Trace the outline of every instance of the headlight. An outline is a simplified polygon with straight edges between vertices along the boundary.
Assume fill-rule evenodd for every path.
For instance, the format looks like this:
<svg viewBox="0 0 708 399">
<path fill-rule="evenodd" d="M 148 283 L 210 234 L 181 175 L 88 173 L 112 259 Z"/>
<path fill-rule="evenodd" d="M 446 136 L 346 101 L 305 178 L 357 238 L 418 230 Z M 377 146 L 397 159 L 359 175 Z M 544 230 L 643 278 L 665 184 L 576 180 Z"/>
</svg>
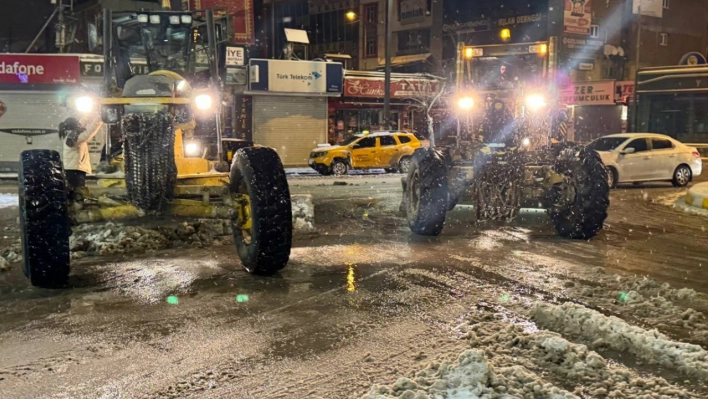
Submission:
<svg viewBox="0 0 708 399">
<path fill-rule="evenodd" d="M 197 96 L 196 95 L 195 101 L 196 107 L 200 110 L 210 110 L 213 104 L 213 100 L 212 97 L 206 94 L 201 94 Z"/>
<path fill-rule="evenodd" d="M 200 155 L 201 145 L 197 142 L 190 142 L 185 145 L 185 155 L 190 156 L 196 156 Z"/>
<path fill-rule="evenodd" d="M 544 97 L 540 95 L 531 95 L 527 97 L 526 101 L 526 105 L 533 111 L 537 110 L 546 106 L 546 103 Z"/>
<path fill-rule="evenodd" d="M 526 147 L 530 145 L 530 139 L 528 138 L 523 138 L 522 141 L 522 145 Z"/>
<path fill-rule="evenodd" d="M 327 152 L 313 152 L 311 155 L 312 158 L 317 158 L 322 157 L 327 155 Z"/>
<path fill-rule="evenodd" d="M 76 97 L 75 104 L 76 108 L 78 112 L 83 113 L 89 113 L 93 111 L 94 107 L 94 99 L 88 96 L 82 96 L 77 98 Z"/>
</svg>

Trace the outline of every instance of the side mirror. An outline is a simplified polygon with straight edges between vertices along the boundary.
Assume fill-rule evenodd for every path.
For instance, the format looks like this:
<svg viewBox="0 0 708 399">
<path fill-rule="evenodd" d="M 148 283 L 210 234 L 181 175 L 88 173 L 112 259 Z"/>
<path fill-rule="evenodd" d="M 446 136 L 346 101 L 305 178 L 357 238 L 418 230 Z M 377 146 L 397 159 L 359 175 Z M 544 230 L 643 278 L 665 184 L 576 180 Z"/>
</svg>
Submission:
<svg viewBox="0 0 708 399">
<path fill-rule="evenodd" d="M 625 148 L 620 154 L 624 155 L 629 154 L 635 153 L 635 148 L 631 147 L 627 148 Z"/>
</svg>

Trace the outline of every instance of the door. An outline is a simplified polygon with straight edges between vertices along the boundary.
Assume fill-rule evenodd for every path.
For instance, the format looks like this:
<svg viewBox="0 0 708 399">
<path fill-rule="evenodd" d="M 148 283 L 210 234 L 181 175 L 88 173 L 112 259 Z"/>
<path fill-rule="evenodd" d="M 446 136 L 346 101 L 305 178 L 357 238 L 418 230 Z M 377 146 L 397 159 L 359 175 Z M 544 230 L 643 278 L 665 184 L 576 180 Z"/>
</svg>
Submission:
<svg viewBox="0 0 708 399">
<path fill-rule="evenodd" d="M 670 140 L 662 138 L 651 138 L 652 148 L 652 157 L 651 162 L 653 169 L 653 178 L 656 179 L 667 180 L 673 178 L 673 173 L 679 162 L 677 150 Z"/>
<path fill-rule="evenodd" d="M 648 179 L 652 172 L 650 164 L 650 152 L 646 138 L 636 138 L 624 146 L 623 151 L 629 148 L 634 148 L 634 153 L 628 154 L 624 154 L 620 153 L 617 160 L 619 177 L 619 182 L 630 182 L 644 180 Z"/>
<path fill-rule="evenodd" d="M 257 144 L 273 148 L 279 155 L 283 164 L 287 167 L 307 165 L 310 152 L 319 144 L 327 142 L 327 100 L 323 98 L 313 98 L 262 95 L 253 97 L 252 113 L 253 133 L 253 139 Z"/>
<path fill-rule="evenodd" d="M 353 168 L 371 168 L 376 167 L 377 137 L 366 137 L 353 144 L 351 151 L 351 162 Z"/>
<path fill-rule="evenodd" d="M 377 161 L 378 166 L 383 167 L 387 167 L 394 166 L 398 159 L 398 155 L 400 151 L 400 147 L 398 143 L 393 136 L 379 136 L 379 147 L 376 153 Z"/>
</svg>

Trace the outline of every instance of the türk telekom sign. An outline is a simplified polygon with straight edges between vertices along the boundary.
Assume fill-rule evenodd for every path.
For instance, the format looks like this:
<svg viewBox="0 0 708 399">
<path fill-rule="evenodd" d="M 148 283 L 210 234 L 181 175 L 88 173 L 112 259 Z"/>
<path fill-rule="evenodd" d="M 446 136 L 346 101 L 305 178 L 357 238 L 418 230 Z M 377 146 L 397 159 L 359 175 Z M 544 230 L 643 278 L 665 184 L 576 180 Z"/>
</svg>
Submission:
<svg viewBox="0 0 708 399">
<path fill-rule="evenodd" d="M 434 96 L 437 92 L 438 88 L 438 82 L 429 80 L 419 79 L 392 79 L 391 84 L 391 97 L 400 99 L 409 98 L 417 98 Z M 385 90 L 384 79 L 376 78 L 363 78 L 345 77 L 344 84 L 344 97 L 377 98 L 383 98 L 385 94 Z"/>
<path fill-rule="evenodd" d="M 0 54 L 0 83 L 39 84 L 76 84 L 80 82 L 80 63 L 79 56 L 9 54 Z"/>
</svg>

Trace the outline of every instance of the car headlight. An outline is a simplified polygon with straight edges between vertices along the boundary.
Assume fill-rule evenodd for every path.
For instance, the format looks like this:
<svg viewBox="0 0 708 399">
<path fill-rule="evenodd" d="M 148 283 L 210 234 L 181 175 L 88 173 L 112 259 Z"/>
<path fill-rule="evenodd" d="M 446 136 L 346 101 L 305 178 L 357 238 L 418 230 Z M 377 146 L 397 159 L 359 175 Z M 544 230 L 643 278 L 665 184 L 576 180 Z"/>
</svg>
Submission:
<svg viewBox="0 0 708 399">
<path fill-rule="evenodd" d="M 196 156 L 200 155 L 201 147 L 199 143 L 197 142 L 190 142 L 185 145 L 185 155 L 190 156 Z"/>
<path fill-rule="evenodd" d="M 313 153 L 312 154 L 312 158 L 317 158 L 322 157 L 327 155 L 327 152 L 315 152 Z"/>
<path fill-rule="evenodd" d="M 211 96 L 207 94 L 201 94 L 195 97 L 195 103 L 196 107 L 200 110 L 207 110 L 211 109 L 213 104 L 213 100 Z"/>
<path fill-rule="evenodd" d="M 526 147 L 530 145 L 530 139 L 528 138 L 523 138 L 522 140 L 522 144 L 525 148 Z"/>
<path fill-rule="evenodd" d="M 93 111 L 95 103 L 93 98 L 89 96 L 83 96 L 76 98 L 75 103 L 76 108 L 78 112 L 83 113 L 89 113 Z"/>
</svg>

